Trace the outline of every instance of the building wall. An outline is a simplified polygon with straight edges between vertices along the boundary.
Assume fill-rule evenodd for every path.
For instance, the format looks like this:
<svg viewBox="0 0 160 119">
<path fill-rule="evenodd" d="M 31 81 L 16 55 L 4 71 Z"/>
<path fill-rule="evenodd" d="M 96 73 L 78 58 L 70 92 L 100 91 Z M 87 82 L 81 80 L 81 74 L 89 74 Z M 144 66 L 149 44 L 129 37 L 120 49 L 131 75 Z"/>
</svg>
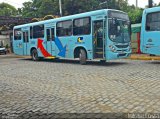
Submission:
<svg viewBox="0 0 160 119">
<path fill-rule="evenodd" d="M 0 35 L 0 45 L 4 44 L 2 45 L 5 46 L 8 44 L 9 48 L 10 46 L 10 39 L 9 35 Z"/>
</svg>

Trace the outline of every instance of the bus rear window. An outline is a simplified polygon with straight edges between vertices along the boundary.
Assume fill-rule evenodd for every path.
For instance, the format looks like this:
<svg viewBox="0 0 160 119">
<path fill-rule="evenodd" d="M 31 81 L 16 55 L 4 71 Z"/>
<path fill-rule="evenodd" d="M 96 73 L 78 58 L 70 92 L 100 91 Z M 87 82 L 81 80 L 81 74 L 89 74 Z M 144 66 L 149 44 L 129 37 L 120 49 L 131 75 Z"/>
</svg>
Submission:
<svg viewBox="0 0 160 119">
<path fill-rule="evenodd" d="M 21 40 L 21 29 L 15 29 L 14 32 L 14 40 Z"/>
<path fill-rule="evenodd" d="M 33 38 L 44 38 L 44 25 L 36 25 L 38 26 L 33 26 Z"/>
<path fill-rule="evenodd" d="M 156 12 L 154 13 L 150 13 L 148 14 L 146 20 L 147 18 L 146 23 L 146 31 L 160 31 L 160 12 Z"/>
</svg>

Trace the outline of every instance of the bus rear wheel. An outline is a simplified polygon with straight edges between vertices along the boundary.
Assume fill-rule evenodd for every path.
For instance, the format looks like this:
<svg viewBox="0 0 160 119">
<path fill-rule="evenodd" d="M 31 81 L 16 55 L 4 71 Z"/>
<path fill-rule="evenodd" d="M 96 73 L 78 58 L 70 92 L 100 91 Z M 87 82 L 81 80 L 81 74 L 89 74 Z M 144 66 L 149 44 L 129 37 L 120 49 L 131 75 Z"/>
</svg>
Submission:
<svg viewBox="0 0 160 119">
<path fill-rule="evenodd" d="M 79 57 L 80 61 L 80 64 L 85 65 L 86 64 L 87 56 L 86 58 L 86 53 L 84 49 L 80 49 Z"/>
<path fill-rule="evenodd" d="M 33 61 L 38 61 L 39 60 L 38 53 L 36 49 L 33 49 L 31 55 Z"/>
</svg>

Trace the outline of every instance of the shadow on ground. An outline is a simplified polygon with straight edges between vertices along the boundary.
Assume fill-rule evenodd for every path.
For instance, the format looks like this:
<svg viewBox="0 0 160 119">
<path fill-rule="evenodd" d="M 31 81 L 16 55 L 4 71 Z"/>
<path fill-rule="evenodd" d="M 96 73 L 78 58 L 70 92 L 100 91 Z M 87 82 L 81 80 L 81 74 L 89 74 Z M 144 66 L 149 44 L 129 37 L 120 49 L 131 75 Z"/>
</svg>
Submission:
<svg viewBox="0 0 160 119">
<path fill-rule="evenodd" d="M 160 65 L 160 61 L 152 61 L 150 62 L 145 62 L 148 64 Z"/>
<path fill-rule="evenodd" d="M 116 66 L 129 64 L 126 62 L 113 62 L 109 61 L 111 62 L 107 62 L 93 61 L 87 61 L 87 65 L 94 66 Z M 80 65 L 79 61 L 77 60 L 62 59 L 44 59 L 37 62 L 41 62 L 56 63 L 60 63 L 73 64 L 77 64 L 75 65 L 79 64 Z M 18 60 L 22 60 L 34 62 L 34 61 L 31 60 L 33 59 L 20 59 Z"/>
</svg>

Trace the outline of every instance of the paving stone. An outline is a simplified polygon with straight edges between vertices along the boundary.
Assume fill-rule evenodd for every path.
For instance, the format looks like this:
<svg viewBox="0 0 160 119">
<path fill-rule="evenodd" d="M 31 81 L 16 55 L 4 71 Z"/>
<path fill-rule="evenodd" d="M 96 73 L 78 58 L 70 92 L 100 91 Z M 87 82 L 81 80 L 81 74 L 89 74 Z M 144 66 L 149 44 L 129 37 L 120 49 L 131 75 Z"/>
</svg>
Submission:
<svg viewBox="0 0 160 119">
<path fill-rule="evenodd" d="M 140 112 L 149 112 L 156 113 L 160 112 L 160 92 L 160 73 L 158 73 L 160 67 L 159 62 L 149 61 L 119 60 L 114 60 L 107 63 L 102 66 L 97 62 L 89 62 L 87 66 L 81 65 L 74 61 L 70 60 L 61 60 L 55 61 L 45 60 L 41 62 L 33 62 L 27 59 L 11 58 L 13 59 L 5 59 L 0 57 L 0 113 L 4 114 L 8 114 L 14 113 L 18 115 L 24 115 L 25 118 L 41 118 L 45 117 L 52 118 L 52 113 L 94 113 L 129 112 Z"/>
</svg>

